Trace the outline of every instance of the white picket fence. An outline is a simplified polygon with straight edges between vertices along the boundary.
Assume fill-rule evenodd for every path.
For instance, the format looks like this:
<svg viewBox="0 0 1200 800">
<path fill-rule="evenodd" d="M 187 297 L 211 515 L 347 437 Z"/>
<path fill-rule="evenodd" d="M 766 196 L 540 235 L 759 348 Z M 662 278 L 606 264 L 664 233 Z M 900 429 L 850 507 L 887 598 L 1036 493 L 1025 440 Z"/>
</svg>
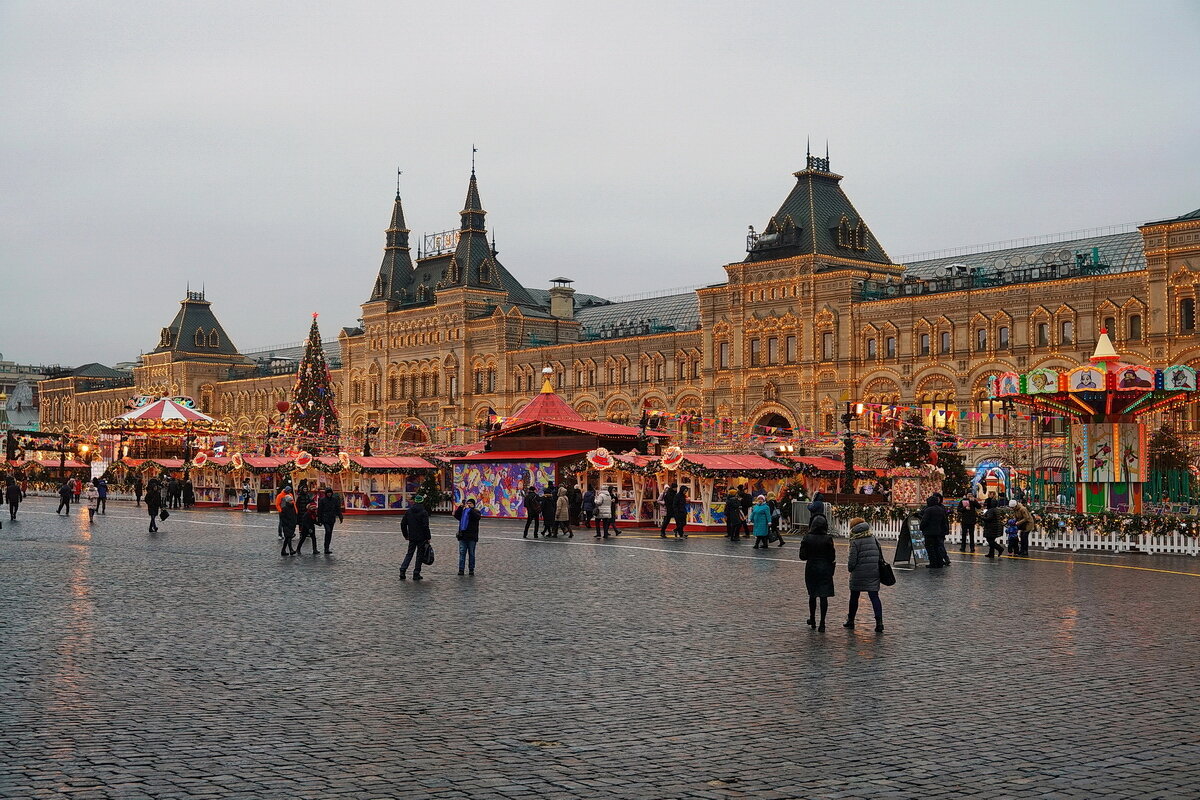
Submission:
<svg viewBox="0 0 1200 800">
<path fill-rule="evenodd" d="M 1122 537 L 1116 534 L 1107 534 L 1069 528 L 1048 532 L 1040 529 L 1030 534 L 1030 545 L 1047 550 L 1098 551 L 1117 553 L 1137 553 L 1200 556 L 1200 538 L 1177 533 L 1166 535 L 1133 535 Z M 906 523 L 897 519 L 879 523 L 872 523 L 872 533 L 881 540 L 897 540 Z M 849 533 L 845 520 L 835 520 L 832 525 L 834 535 L 845 536 Z M 957 525 L 952 525 L 952 535 L 947 540 L 947 549 L 954 549 L 960 540 L 960 530 Z M 977 527 L 976 542 L 986 544 Z"/>
</svg>

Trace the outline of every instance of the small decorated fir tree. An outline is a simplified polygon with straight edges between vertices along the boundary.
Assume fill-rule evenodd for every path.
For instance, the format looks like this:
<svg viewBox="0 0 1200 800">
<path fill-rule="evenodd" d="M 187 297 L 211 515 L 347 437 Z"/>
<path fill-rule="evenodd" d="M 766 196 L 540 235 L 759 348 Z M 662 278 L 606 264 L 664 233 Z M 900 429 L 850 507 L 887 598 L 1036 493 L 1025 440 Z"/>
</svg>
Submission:
<svg viewBox="0 0 1200 800">
<path fill-rule="evenodd" d="M 340 428 L 329 370 L 322 347 L 317 321 L 317 316 L 315 312 L 303 358 L 299 366 L 292 402 L 287 415 L 287 431 L 299 449 L 313 453 L 337 451 Z"/>
<path fill-rule="evenodd" d="M 937 448 L 938 456 L 937 465 L 943 469 L 945 474 L 942 485 L 942 492 L 945 497 L 961 497 L 967 494 L 970 486 L 970 478 L 965 466 L 965 456 L 958 450 L 957 441 L 957 436 L 952 432 L 943 429 L 936 432 L 934 437 Z"/>
</svg>

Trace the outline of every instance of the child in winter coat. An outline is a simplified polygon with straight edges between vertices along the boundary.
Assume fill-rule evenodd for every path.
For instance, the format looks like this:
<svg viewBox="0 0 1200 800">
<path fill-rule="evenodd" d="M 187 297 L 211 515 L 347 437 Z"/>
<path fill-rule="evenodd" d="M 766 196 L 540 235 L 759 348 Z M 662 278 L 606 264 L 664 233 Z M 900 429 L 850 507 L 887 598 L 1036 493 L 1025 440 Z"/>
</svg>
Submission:
<svg viewBox="0 0 1200 800">
<path fill-rule="evenodd" d="M 1007 551 L 1009 555 L 1018 555 L 1020 548 L 1020 532 L 1015 518 L 1009 518 L 1006 523 L 1005 528 L 1005 532 L 1007 540 Z"/>
</svg>

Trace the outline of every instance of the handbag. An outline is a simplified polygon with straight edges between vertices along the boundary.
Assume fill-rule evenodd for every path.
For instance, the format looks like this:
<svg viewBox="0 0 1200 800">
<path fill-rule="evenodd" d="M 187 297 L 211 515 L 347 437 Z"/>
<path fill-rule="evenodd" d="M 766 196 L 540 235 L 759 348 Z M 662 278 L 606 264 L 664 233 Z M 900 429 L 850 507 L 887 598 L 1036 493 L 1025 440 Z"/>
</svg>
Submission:
<svg viewBox="0 0 1200 800">
<path fill-rule="evenodd" d="M 879 577 L 881 585 L 892 586 L 896 584 L 896 577 L 891 565 L 881 557 L 879 563 Z"/>
<path fill-rule="evenodd" d="M 432 565 L 435 560 L 434 550 L 429 542 L 424 542 L 421 554 L 421 560 L 424 565 Z"/>
<path fill-rule="evenodd" d="M 169 518 L 170 514 L 166 509 L 161 510 L 159 515 L 160 519 L 164 521 Z"/>
</svg>

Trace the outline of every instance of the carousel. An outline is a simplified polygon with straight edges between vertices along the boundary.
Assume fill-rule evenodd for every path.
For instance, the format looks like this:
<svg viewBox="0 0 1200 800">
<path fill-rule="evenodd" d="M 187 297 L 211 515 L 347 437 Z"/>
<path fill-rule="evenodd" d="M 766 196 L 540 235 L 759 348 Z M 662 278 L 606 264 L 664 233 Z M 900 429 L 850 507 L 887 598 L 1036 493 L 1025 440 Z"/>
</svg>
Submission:
<svg viewBox="0 0 1200 800">
<path fill-rule="evenodd" d="M 1123 363 L 1106 333 L 1102 330 L 1090 363 L 1066 370 L 1039 368 L 1024 374 L 1004 373 L 991 379 L 990 394 L 994 399 L 1009 400 L 1029 408 L 1035 415 L 1067 417 L 1069 428 L 1067 471 L 1075 487 L 1075 511 L 1083 512 L 1119 511 L 1141 513 L 1144 503 L 1143 486 L 1149 479 L 1147 426 L 1139 420 L 1150 414 L 1197 402 L 1197 372 L 1188 365 L 1173 365 L 1158 369 L 1138 364 Z"/>
<path fill-rule="evenodd" d="M 131 482 L 133 473 L 142 473 L 147 477 L 169 474 L 179 478 L 191 478 L 189 471 L 194 466 L 201 466 L 209 453 L 223 449 L 230 430 L 229 424 L 199 411 L 191 397 L 168 397 L 138 396 L 131 401 L 132 409 L 100 425 L 100 455 L 109 462 L 114 479 L 121 484 Z M 196 505 L 223 505 L 224 482 L 214 480 L 210 471 L 198 470 L 193 481 Z M 198 458 L 202 464 L 193 464 Z"/>
</svg>

